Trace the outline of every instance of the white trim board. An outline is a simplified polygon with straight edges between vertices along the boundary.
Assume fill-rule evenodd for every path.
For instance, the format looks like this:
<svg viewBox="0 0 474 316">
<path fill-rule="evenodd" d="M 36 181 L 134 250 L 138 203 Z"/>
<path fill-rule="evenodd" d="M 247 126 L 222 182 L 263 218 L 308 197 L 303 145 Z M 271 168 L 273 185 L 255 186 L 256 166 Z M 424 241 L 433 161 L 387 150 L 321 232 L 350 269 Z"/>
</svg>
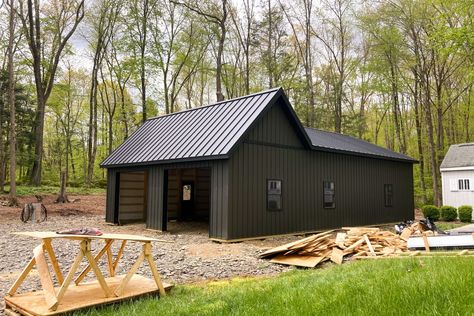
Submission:
<svg viewBox="0 0 474 316">
<path fill-rule="evenodd" d="M 467 166 L 463 167 L 456 167 L 444 168 L 440 168 L 441 173 L 442 172 L 457 171 L 471 170 L 474 170 L 474 166 Z"/>
</svg>

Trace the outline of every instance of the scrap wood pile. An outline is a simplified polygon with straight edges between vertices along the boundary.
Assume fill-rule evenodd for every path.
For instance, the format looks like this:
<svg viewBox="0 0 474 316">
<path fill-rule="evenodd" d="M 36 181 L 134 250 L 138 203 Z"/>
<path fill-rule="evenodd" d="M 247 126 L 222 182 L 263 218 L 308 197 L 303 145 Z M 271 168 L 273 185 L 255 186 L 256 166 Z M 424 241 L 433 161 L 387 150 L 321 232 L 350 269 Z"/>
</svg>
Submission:
<svg viewBox="0 0 474 316">
<path fill-rule="evenodd" d="M 400 236 L 389 231 L 383 231 L 378 228 L 355 227 L 353 228 L 343 228 L 343 232 L 339 232 L 329 231 L 318 234 L 268 250 L 259 256 L 262 258 L 272 258 L 270 262 L 307 267 L 315 267 L 322 262 L 330 260 L 338 264 L 342 264 L 344 258 L 348 258 L 384 256 L 393 256 L 408 251 L 406 240 Z"/>
</svg>

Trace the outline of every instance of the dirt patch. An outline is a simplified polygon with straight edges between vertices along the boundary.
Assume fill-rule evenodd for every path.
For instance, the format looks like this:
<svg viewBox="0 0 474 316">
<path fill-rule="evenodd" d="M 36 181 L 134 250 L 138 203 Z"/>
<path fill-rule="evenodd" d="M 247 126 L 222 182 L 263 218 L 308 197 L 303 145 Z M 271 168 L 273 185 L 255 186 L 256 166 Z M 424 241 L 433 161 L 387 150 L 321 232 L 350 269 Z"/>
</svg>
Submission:
<svg viewBox="0 0 474 316">
<path fill-rule="evenodd" d="M 48 216 L 53 216 L 57 215 L 69 217 L 72 216 L 82 216 L 105 215 L 105 195 L 83 195 L 69 196 L 70 201 L 75 201 L 72 203 L 54 203 L 57 197 L 56 195 L 44 195 L 42 201 L 48 212 Z M 16 220 L 20 221 L 20 213 L 25 204 L 30 203 L 36 203 L 38 199 L 34 196 L 18 197 L 18 207 L 9 207 L 0 202 L 0 223 L 9 223 Z M 6 195 L 0 195 L 0 201 L 6 201 Z"/>
<path fill-rule="evenodd" d="M 206 244 L 192 244 L 186 246 L 186 251 L 189 256 L 193 256 L 198 257 L 203 259 L 216 258 L 231 255 L 239 256 L 244 254 L 245 250 L 245 245 L 239 244 L 223 244 L 210 243 Z"/>
</svg>

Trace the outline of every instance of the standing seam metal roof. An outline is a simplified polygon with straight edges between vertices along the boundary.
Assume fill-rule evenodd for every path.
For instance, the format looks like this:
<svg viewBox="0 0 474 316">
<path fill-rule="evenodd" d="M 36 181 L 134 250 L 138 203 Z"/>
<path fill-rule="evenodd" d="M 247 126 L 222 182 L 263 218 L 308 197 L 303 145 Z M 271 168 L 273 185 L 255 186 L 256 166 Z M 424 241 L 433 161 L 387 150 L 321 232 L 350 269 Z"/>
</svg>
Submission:
<svg viewBox="0 0 474 316">
<path fill-rule="evenodd" d="M 264 111 L 281 96 L 288 109 L 292 120 L 306 147 L 318 150 L 336 152 L 347 154 L 410 162 L 417 161 L 407 156 L 350 136 L 309 128 L 303 128 L 281 88 L 276 88 L 262 92 L 201 107 L 152 118 L 148 120 L 101 163 L 101 167 L 107 167 L 150 164 L 189 160 L 216 159 L 228 158 L 232 150 L 239 142 L 251 126 Z"/>
<path fill-rule="evenodd" d="M 225 158 L 233 147 L 244 134 L 249 127 L 274 99 L 282 93 L 280 87 L 270 90 L 201 107 L 149 119 L 121 145 L 115 150 L 101 163 L 101 167 L 142 164 L 189 159 L 201 157 L 216 158 Z"/>
</svg>

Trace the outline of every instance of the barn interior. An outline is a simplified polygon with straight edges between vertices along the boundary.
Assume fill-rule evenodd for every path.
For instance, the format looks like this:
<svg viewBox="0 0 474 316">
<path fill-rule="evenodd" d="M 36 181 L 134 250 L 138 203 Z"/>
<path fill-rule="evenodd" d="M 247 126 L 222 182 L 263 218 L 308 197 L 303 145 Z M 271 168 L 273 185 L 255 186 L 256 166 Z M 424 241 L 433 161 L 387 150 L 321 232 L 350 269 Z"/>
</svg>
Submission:
<svg viewBox="0 0 474 316">
<path fill-rule="evenodd" d="M 166 171 L 165 179 L 167 179 L 166 191 L 167 191 L 165 204 L 168 221 L 173 221 L 184 222 L 191 221 L 209 223 L 210 205 L 210 196 L 211 172 L 210 168 L 186 168 L 184 169 L 170 169 Z"/>
</svg>

